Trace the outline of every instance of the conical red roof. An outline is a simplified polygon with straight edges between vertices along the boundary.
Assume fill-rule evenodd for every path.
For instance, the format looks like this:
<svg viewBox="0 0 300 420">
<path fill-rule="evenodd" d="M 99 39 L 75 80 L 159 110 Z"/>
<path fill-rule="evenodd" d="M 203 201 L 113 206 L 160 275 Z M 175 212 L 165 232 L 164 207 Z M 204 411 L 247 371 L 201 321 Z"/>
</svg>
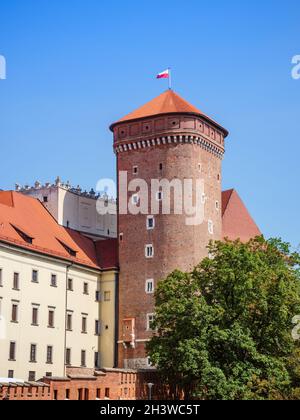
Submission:
<svg viewBox="0 0 300 420">
<path fill-rule="evenodd" d="M 228 133 L 226 129 L 225 129 L 206 115 L 201 111 L 182 98 L 176 93 L 172 90 L 169 89 L 160 95 L 139 108 L 124 117 L 112 125 L 111 128 L 113 128 L 116 124 L 133 120 L 136 120 L 159 115 L 166 114 L 183 113 L 200 115 L 223 130 L 226 136 Z"/>
</svg>

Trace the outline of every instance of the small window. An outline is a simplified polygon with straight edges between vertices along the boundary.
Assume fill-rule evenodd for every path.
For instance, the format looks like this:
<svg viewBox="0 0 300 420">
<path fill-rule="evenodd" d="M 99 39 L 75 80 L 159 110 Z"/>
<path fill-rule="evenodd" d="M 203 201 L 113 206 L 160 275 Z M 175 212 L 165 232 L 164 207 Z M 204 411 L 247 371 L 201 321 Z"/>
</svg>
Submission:
<svg viewBox="0 0 300 420">
<path fill-rule="evenodd" d="M 29 371 L 28 380 L 30 382 L 35 382 L 36 378 L 36 372 L 34 371 Z"/>
<path fill-rule="evenodd" d="M 34 326 L 38 326 L 38 309 L 37 307 L 33 307 L 32 310 L 32 325 Z"/>
<path fill-rule="evenodd" d="M 155 221 L 154 216 L 148 216 L 147 219 L 147 230 L 153 230 L 155 227 Z"/>
<path fill-rule="evenodd" d="M 95 352 L 94 357 L 94 366 L 95 368 L 99 368 L 100 366 L 100 361 L 99 352 Z"/>
<path fill-rule="evenodd" d="M 32 282 L 34 283 L 38 283 L 38 271 L 36 270 L 32 270 Z"/>
<path fill-rule="evenodd" d="M 83 350 L 81 352 L 81 367 L 86 367 L 86 352 L 87 351 Z"/>
<path fill-rule="evenodd" d="M 209 234 L 213 235 L 214 233 L 214 225 L 212 221 L 210 219 L 208 222 L 208 230 Z"/>
<path fill-rule="evenodd" d="M 47 352 L 46 363 L 48 364 L 52 364 L 53 362 L 53 346 L 47 346 Z"/>
<path fill-rule="evenodd" d="M 67 329 L 68 331 L 72 331 L 72 315 L 73 314 L 69 313 L 67 315 Z"/>
<path fill-rule="evenodd" d="M 83 294 L 88 295 L 89 293 L 89 286 L 87 282 L 84 282 L 83 287 Z"/>
<path fill-rule="evenodd" d="M 150 245 L 146 245 L 145 250 L 145 254 L 146 258 L 153 258 L 154 254 L 154 249 L 152 244 L 148 244 Z"/>
<path fill-rule="evenodd" d="M 120 243 L 121 242 L 123 241 L 123 233 L 120 233 L 119 236 Z"/>
<path fill-rule="evenodd" d="M 158 191 L 156 194 L 156 197 L 157 201 L 162 201 L 163 197 L 163 192 L 162 191 Z"/>
<path fill-rule="evenodd" d="M 220 181 L 220 174 L 217 175 L 217 180 Z"/>
<path fill-rule="evenodd" d="M 65 399 L 68 400 L 70 399 L 70 389 L 66 389 L 65 394 Z"/>
<path fill-rule="evenodd" d="M 152 324 L 154 320 L 154 314 L 147 314 L 147 330 L 149 331 L 153 330 L 152 325 Z"/>
<path fill-rule="evenodd" d="M 9 370 L 8 373 L 8 378 L 11 378 L 9 379 L 14 378 L 14 371 L 13 370 Z"/>
<path fill-rule="evenodd" d="M 163 165 L 161 162 L 159 165 L 159 170 L 162 171 L 163 169 Z"/>
<path fill-rule="evenodd" d="M 101 389 L 99 388 L 98 387 L 96 393 L 96 397 L 99 401 L 101 398 Z"/>
<path fill-rule="evenodd" d="M 19 290 L 19 273 L 16 273 L 15 271 L 13 278 L 13 289 L 15 290 Z"/>
<path fill-rule="evenodd" d="M 206 196 L 205 193 L 202 193 L 201 200 L 202 204 L 205 204 L 206 200 Z"/>
<path fill-rule="evenodd" d="M 15 361 L 16 357 L 16 343 L 14 342 L 10 342 L 9 353 L 9 360 L 11 361 Z"/>
<path fill-rule="evenodd" d="M 133 174 L 136 175 L 138 174 L 138 166 L 134 166 L 133 169 Z"/>
<path fill-rule="evenodd" d="M 100 334 L 100 322 L 99 320 L 95 320 L 95 335 L 99 336 Z"/>
<path fill-rule="evenodd" d="M 48 203 L 48 196 L 44 196 L 43 198 L 43 202 L 46 203 Z"/>
<path fill-rule="evenodd" d="M 18 321 L 18 304 L 14 303 L 12 305 L 12 313 L 11 320 L 13 323 L 17 323 Z"/>
<path fill-rule="evenodd" d="M 82 330 L 81 332 L 85 334 L 87 333 L 87 317 L 85 316 L 83 317 L 82 318 Z"/>
<path fill-rule="evenodd" d="M 201 172 L 202 172 L 202 164 L 200 163 L 198 163 L 198 171 Z"/>
<path fill-rule="evenodd" d="M 151 294 L 154 293 L 154 280 L 152 279 L 147 279 L 146 282 L 145 290 L 147 294 Z"/>
<path fill-rule="evenodd" d="M 51 378 L 52 376 L 52 372 L 46 372 L 46 375 L 44 376 Z"/>
<path fill-rule="evenodd" d="M 105 301 L 107 302 L 111 300 L 111 292 L 109 291 L 105 291 L 104 294 L 104 301 Z"/>
<path fill-rule="evenodd" d="M 36 363 L 36 350 L 37 348 L 36 344 L 31 344 L 30 349 L 30 362 L 32 363 Z"/>
<path fill-rule="evenodd" d="M 66 364 L 67 366 L 71 366 L 71 350 L 72 349 L 68 348 L 66 350 Z"/>
<path fill-rule="evenodd" d="M 138 194 L 133 194 L 131 200 L 132 200 L 132 204 L 137 205 L 139 204 L 140 199 Z"/>
<path fill-rule="evenodd" d="M 51 287 L 57 287 L 57 276 L 55 274 L 51 274 Z"/>
<path fill-rule="evenodd" d="M 101 295 L 100 291 L 97 290 L 95 293 L 95 300 L 96 302 L 100 302 L 101 300 Z"/>
<path fill-rule="evenodd" d="M 219 210 L 219 203 L 217 200 L 215 203 L 215 207 L 218 212 Z"/>
<path fill-rule="evenodd" d="M 105 388 L 105 398 L 109 399 L 110 397 L 110 389 L 109 388 Z"/>
<path fill-rule="evenodd" d="M 50 328 L 54 328 L 54 309 L 49 309 L 48 314 L 48 327 Z"/>
<path fill-rule="evenodd" d="M 68 291 L 73 291 L 73 279 L 72 278 L 68 278 Z"/>
</svg>

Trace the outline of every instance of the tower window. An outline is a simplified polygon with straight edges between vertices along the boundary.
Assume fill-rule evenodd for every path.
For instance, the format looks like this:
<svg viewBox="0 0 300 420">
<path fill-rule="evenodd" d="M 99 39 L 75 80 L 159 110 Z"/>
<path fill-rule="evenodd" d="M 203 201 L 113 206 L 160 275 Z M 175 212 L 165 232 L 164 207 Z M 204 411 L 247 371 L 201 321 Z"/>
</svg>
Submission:
<svg viewBox="0 0 300 420">
<path fill-rule="evenodd" d="M 147 314 L 147 330 L 149 331 L 153 330 L 152 326 L 154 319 L 154 314 L 150 313 L 152 314 Z"/>
<path fill-rule="evenodd" d="M 48 203 L 48 196 L 44 196 L 43 198 L 43 202 L 46 203 Z"/>
<path fill-rule="evenodd" d="M 163 192 L 162 191 L 158 191 L 156 194 L 157 201 L 162 201 L 163 197 Z"/>
<path fill-rule="evenodd" d="M 147 279 L 146 281 L 145 290 L 147 294 L 152 294 L 154 291 L 154 280 L 152 279 Z"/>
<path fill-rule="evenodd" d="M 138 205 L 139 203 L 139 196 L 138 194 L 134 194 L 133 196 L 132 194 L 132 202 L 134 205 Z"/>
<path fill-rule="evenodd" d="M 202 172 L 202 165 L 200 162 L 198 165 L 198 171 L 201 172 Z"/>
<path fill-rule="evenodd" d="M 153 230 L 155 226 L 155 221 L 154 216 L 148 216 L 147 219 L 147 230 Z"/>
<path fill-rule="evenodd" d="M 153 258 L 154 254 L 154 248 L 152 244 L 148 244 L 150 245 L 146 245 L 145 250 L 145 254 L 146 258 Z"/>
<path fill-rule="evenodd" d="M 120 232 L 119 237 L 120 242 L 123 241 L 123 233 L 121 233 Z"/>
<path fill-rule="evenodd" d="M 161 162 L 159 165 L 159 170 L 162 171 L 163 169 L 163 165 Z"/>
<path fill-rule="evenodd" d="M 134 166 L 133 169 L 133 174 L 136 175 L 138 174 L 138 166 Z"/>
<path fill-rule="evenodd" d="M 215 203 L 215 207 L 218 212 L 219 210 L 219 203 L 217 200 Z"/>
<path fill-rule="evenodd" d="M 210 220 L 208 220 L 208 230 L 209 234 L 213 235 L 214 233 L 214 225 L 212 221 Z"/>
</svg>

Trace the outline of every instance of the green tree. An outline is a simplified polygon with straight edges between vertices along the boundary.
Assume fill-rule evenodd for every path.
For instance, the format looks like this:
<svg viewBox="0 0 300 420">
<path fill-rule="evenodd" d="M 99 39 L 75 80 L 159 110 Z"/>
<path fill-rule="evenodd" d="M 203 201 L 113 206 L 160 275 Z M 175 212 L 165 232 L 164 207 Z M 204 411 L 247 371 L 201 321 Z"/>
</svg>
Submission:
<svg viewBox="0 0 300 420">
<path fill-rule="evenodd" d="M 280 399 L 297 398 L 300 394 L 299 343 L 292 338 L 292 320 L 295 315 L 300 315 L 300 294 L 299 255 L 290 251 L 289 245 L 277 239 L 267 241 L 262 237 L 258 237 L 246 243 L 226 241 L 211 243 L 209 247 L 209 258 L 204 259 L 190 274 L 176 271 L 159 283 L 156 293 L 156 313 L 153 327 L 157 332 L 148 344 L 147 348 L 151 361 L 157 368 L 164 382 L 168 384 L 173 398 L 178 398 L 184 394 L 184 398 L 217 399 Z"/>
</svg>

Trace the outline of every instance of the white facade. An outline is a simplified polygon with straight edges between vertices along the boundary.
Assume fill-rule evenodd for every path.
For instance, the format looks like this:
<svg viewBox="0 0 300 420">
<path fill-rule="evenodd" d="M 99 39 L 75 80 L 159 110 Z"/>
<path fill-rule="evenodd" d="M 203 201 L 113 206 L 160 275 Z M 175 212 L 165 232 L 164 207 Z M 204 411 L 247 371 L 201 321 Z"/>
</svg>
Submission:
<svg viewBox="0 0 300 420">
<path fill-rule="evenodd" d="M 58 178 L 54 184 L 46 184 L 44 186 L 37 182 L 34 187 L 27 186 L 23 188 L 17 185 L 16 191 L 29 195 L 40 200 L 60 225 L 82 232 L 86 235 L 96 239 L 103 238 L 117 238 L 117 230 L 116 201 L 104 197 L 96 196 L 92 190 L 90 193 L 84 192 L 83 194 L 79 187 L 73 188 L 68 184 L 62 184 Z M 99 207 L 106 208 L 107 214 L 102 215 L 97 212 L 97 202 Z"/>
<path fill-rule="evenodd" d="M 54 258 L 36 254 L 22 249 L 0 243 L 0 377 L 14 376 L 29 381 L 29 372 L 34 372 L 36 381 L 48 374 L 61 377 L 65 376 L 66 362 L 66 349 L 70 349 L 70 366 L 91 368 L 95 368 L 95 354 L 99 352 L 99 367 L 114 367 L 114 347 L 115 325 L 114 313 L 115 297 L 115 273 L 111 271 L 105 273 L 65 262 Z M 71 329 L 67 331 L 67 314 L 72 314 Z M 53 325 L 49 325 L 49 311 L 54 312 Z M 10 357 L 11 343 L 15 343 L 15 355 Z M 32 361 L 31 346 L 35 346 L 36 358 Z M 47 359 L 47 348 L 49 354 L 49 347 L 52 347 L 52 360 Z M 18 287 L 14 287 L 14 273 L 18 274 Z M 33 308 L 37 309 L 35 313 L 37 323 L 33 326 Z M 96 330 L 96 321 L 100 321 L 99 336 Z M 84 332 L 82 317 L 86 318 L 86 329 Z M 82 364 L 82 351 L 84 351 L 86 360 Z M 56 284 L 50 283 L 55 275 Z M 111 298 L 104 302 L 103 295 Z M 33 270 L 34 277 L 38 282 L 33 282 Z M 71 283 L 73 290 L 68 290 Z M 101 297 L 98 303 L 97 295 Z"/>
</svg>

